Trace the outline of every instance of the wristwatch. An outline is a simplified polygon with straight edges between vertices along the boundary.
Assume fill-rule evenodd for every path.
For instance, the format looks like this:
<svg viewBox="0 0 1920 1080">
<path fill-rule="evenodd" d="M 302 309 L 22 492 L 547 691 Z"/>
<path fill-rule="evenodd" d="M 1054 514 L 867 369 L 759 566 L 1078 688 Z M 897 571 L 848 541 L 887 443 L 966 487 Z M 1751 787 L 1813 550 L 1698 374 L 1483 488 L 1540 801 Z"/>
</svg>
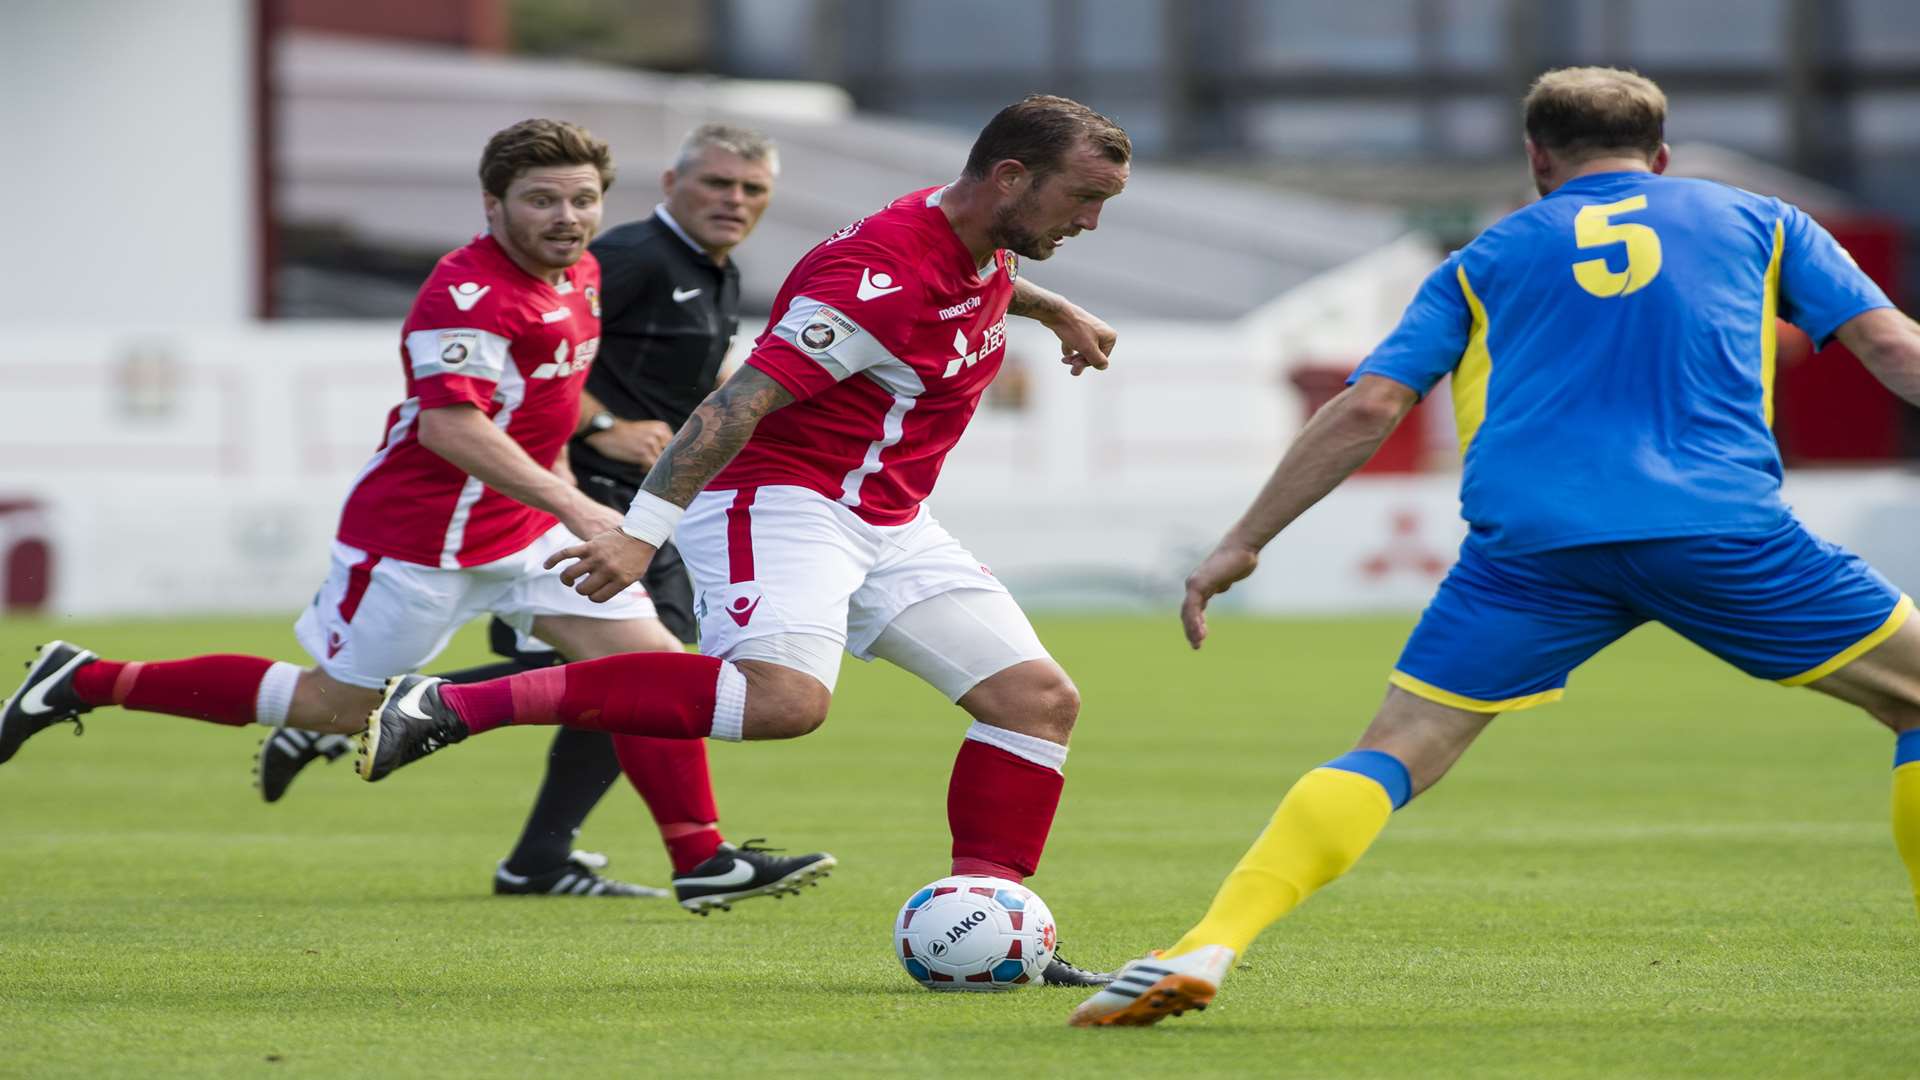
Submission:
<svg viewBox="0 0 1920 1080">
<path fill-rule="evenodd" d="M 588 418 L 585 429 L 582 433 L 583 437 L 596 433 L 608 431 L 616 426 L 617 419 L 611 411 L 604 409 L 595 413 Z"/>
</svg>

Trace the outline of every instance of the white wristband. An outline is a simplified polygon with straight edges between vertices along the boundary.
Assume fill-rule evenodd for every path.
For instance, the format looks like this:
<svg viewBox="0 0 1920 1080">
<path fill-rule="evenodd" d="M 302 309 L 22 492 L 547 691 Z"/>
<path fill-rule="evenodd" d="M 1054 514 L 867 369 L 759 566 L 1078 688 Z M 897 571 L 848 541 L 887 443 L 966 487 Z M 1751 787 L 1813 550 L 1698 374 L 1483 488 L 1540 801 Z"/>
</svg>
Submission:
<svg viewBox="0 0 1920 1080">
<path fill-rule="evenodd" d="M 642 490 L 637 493 L 624 518 L 621 531 L 629 536 L 658 548 L 670 537 L 684 512 L 683 508 L 649 492 Z"/>
</svg>

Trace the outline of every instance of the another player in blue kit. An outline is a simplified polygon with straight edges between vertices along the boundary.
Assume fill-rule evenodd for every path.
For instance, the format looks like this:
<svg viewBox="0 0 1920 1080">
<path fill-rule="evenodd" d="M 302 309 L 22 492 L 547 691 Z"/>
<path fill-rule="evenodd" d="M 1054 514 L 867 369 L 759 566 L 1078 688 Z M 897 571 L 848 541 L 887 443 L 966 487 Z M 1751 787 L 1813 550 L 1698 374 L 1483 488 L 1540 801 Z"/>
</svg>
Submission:
<svg viewBox="0 0 1920 1080">
<path fill-rule="evenodd" d="M 1354 864 L 1400 805 L 1437 782 L 1497 714 L 1559 699 L 1572 669 L 1644 621 L 1658 621 L 1752 675 L 1807 686 L 1861 706 L 1897 734 L 1892 831 L 1920 896 L 1920 627 L 1911 600 L 1856 556 L 1809 533 L 1780 499 L 1781 459 L 1771 432 L 1776 316 L 1795 323 L 1821 345 L 1837 337 L 1898 395 L 1920 404 L 1920 328 L 1897 310 L 1824 229 L 1791 204 L 1711 182 L 1666 178 L 1665 97 L 1654 83 L 1629 71 L 1577 67 L 1544 74 L 1525 99 L 1527 153 L 1542 199 L 1493 225 L 1429 276 L 1393 334 L 1357 368 L 1346 391 L 1311 419 L 1251 508 L 1189 579 L 1183 621 L 1195 649 L 1206 636 L 1206 602 L 1255 570 L 1260 549 L 1361 465 L 1414 404 L 1449 374 L 1464 461 L 1460 500 L 1471 533 L 1392 671 L 1388 696 L 1354 749 L 1301 777 L 1219 892 L 1205 918 L 1166 952 L 1131 964 L 1073 1014 L 1075 1025 L 1141 1025 L 1209 1003 L 1226 971 L 1258 933 Z"/>
</svg>

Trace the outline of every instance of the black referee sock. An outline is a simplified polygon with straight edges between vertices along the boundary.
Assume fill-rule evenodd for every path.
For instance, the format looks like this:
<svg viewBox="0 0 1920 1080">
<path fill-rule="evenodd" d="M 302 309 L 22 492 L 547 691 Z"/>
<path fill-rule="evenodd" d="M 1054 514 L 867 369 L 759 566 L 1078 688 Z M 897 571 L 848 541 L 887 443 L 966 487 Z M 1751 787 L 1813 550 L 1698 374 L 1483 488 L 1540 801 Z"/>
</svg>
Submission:
<svg viewBox="0 0 1920 1080">
<path fill-rule="evenodd" d="M 557 731 L 550 749 L 547 772 L 522 834 L 506 864 L 507 872 L 528 877 L 552 871 L 566 862 L 582 823 L 612 784 L 621 776 L 621 767 L 613 748 L 612 736 L 604 732 L 562 728 Z"/>
</svg>

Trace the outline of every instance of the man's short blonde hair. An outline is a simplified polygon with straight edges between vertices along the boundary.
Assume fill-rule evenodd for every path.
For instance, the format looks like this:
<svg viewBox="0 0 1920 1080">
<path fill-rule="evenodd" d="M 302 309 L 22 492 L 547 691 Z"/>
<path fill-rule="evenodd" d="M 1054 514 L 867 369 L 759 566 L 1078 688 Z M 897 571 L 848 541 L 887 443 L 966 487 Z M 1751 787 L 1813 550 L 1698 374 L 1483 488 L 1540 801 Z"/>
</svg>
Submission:
<svg viewBox="0 0 1920 1080">
<path fill-rule="evenodd" d="M 1631 70 L 1601 67 L 1573 67 L 1548 71 L 1535 80 L 1524 100 L 1524 127 L 1533 144 L 1566 159 L 1576 160 L 1630 151 L 1652 159 L 1663 145 L 1667 99 L 1656 83 Z"/>
</svg>

